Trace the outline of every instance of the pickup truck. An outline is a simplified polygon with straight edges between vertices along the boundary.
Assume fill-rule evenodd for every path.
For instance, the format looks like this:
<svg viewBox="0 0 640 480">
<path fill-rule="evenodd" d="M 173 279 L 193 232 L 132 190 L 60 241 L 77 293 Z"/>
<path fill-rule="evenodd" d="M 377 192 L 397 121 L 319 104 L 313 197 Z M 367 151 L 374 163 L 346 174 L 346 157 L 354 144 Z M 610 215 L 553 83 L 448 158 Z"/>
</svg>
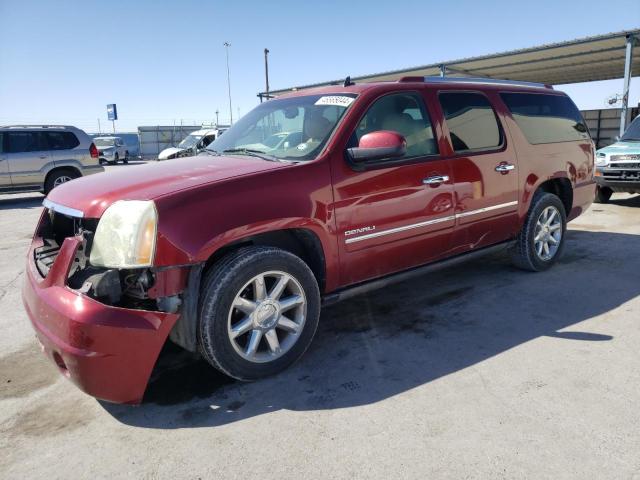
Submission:
<svg viewBox="0 0 640 480">
<path fill-rule="evenodd" d="M 579 111 L 568 96 L 545 85 L 484 79 L 410 77 L 391 82 L 340 85 L 297 91 L 260 104 L 198 155 L 175 162 L 160 162 L 78 180 L 50 191 L 28 255 L 23 303 L 47 357 L 82 390 L 98 398 L 121 403 L 140 403 L 160 350 L 168 339 L 188 350 L 200 353 L 212 366 L 237 380 L 250 381 L 278 373 L 302 356 L 311 343 L 318 325 L 321 306 L 501 249 L 509 253 L 517 266 L 533 272 L 549 269 L 563 253 L 566 223 L 584 212 L 594 200 L 594 146 Z M 284 132 L 297 134 L 284 143 L 266 140 Z"/>
</svg>

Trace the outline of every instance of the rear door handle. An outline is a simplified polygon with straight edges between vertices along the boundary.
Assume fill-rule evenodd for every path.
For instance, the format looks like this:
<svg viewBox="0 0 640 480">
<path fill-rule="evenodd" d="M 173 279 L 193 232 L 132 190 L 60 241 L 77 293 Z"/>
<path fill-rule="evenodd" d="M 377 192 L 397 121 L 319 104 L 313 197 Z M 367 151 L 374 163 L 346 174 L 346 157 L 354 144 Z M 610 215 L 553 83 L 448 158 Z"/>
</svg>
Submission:
<svg viewBox="0 0 640 480">
<path fill-rule="evenodd" d="M 495 171 L 498 172 L 503 173 L 507 173 L 515 169 L 515 165 L 506 163 L 501 163 L 495 167 Z"/>
<path fill-rule="evenodd" d="M 445 175 L 436 175 L 423 179 L 422 183 L 426 185 L 438 185 L 449 181 L 449 176 Z"/>
</svg>

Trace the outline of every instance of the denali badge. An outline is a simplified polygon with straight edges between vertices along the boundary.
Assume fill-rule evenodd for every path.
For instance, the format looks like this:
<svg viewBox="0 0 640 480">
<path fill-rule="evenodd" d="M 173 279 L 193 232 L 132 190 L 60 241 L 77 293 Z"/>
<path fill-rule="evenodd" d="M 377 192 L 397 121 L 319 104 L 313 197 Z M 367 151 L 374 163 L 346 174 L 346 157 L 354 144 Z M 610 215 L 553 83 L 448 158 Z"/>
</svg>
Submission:
<svg viewBox="0 0 640 480">
<path fill-rule="evenodd" d="M 368 226 L 360 228 L 359 228 L 346 231 L 344 233 L 345 236 L 350 236 L 356 234 L 373 231 L 377 228 L 374 226 Z"/>
</svg>

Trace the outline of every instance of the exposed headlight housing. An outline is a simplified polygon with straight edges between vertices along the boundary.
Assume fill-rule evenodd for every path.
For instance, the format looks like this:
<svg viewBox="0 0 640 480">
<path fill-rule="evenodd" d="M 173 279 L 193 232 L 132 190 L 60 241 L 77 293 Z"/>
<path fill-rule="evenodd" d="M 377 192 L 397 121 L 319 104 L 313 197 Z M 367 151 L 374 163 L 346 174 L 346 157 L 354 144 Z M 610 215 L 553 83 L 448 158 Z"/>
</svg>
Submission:
<svg viewBox="0 0 640 480">
<path fill-rule="evenodd" d="M 599 152 L 597 153 L 596 154 L 596 165 L 599 166 L 603 166 L 607 165 L 607 155 L 604 153 Z"/>
<path fill-rule="evenodd" d="M 156 242 L 158 217 L 154 202 L 150 201 L 142 201 L 126 200 L 116 202 L 106 209 L 98 223 L 91 248 L 90 263 L 95 266 L 110 268 L 131 268 L 148 267 L 153 264 Z"/>
</svg>

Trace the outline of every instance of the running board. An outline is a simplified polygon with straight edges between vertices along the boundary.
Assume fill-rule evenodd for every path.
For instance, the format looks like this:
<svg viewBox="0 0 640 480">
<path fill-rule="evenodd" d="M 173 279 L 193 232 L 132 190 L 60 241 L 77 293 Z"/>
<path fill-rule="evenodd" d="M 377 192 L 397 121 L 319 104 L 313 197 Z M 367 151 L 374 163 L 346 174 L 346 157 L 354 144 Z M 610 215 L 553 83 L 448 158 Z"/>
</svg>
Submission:
<svg viewBox="0 0 640 480">
<path fill-rule="evenodd" d="M 322 306 L 326 306 L 334 304 L 349 298 L 369 292 L 396 283 L 400 282 L 446 268 L 457 265 L 476 258 L 506 250 L 515 244 L 514 240 L 505 242 L 469 252 L 408 270 L 403 271 L 354 285 L 323 296 L 322 301 Z"/>
</svg>

